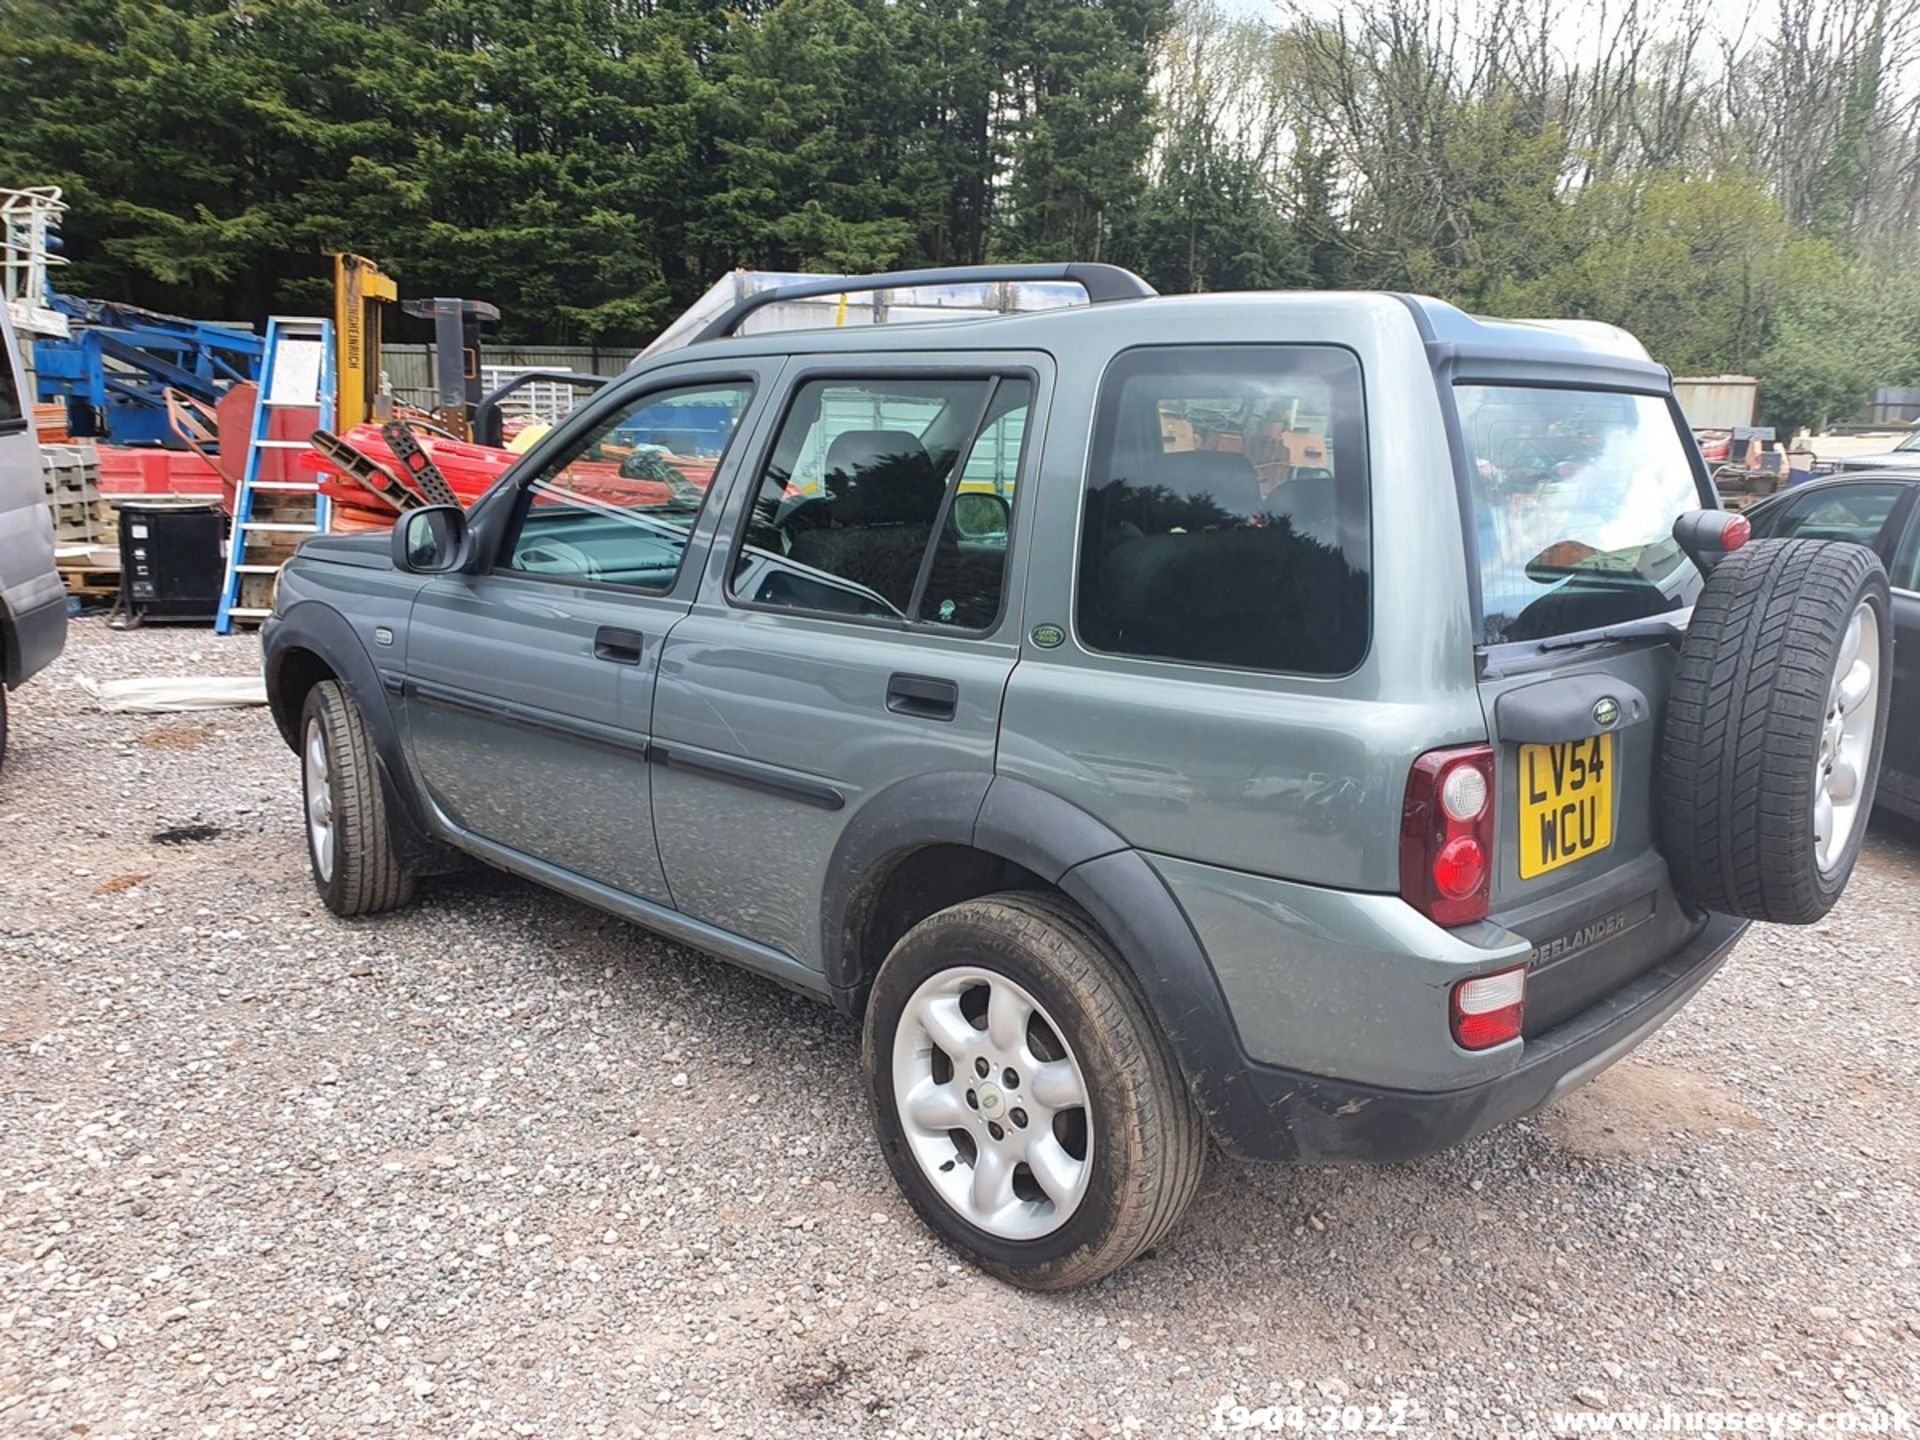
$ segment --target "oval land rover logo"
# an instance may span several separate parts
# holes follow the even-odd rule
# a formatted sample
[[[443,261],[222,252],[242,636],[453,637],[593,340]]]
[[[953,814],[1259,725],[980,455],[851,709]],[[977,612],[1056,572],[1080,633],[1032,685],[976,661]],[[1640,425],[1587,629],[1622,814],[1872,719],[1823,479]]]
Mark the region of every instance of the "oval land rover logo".
[[[1603,697],[1595,703],[1592,713],[1594,721],[1603,728],[1612,728],[1620,718],[1620,706],[1613,697]]]
[[[1065,636],[1061,627],[1053,624],[1042,624],[1034,627],[1030,633],[1030,638],[1035,645],[1042,648],[1055,648],[1063,643]]]

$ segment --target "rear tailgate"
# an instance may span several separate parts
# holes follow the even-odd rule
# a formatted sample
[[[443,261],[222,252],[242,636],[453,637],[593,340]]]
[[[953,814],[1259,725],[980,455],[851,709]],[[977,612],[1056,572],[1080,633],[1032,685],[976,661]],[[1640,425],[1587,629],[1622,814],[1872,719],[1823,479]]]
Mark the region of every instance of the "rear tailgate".
[[[1673,648],[1656,640],[1615,646],[1574,663],[1482,682],[1481,691],[1495,753],[1498,824],[1490,919],[1533,942],[1524,1024],[1527,1035],[1549,1028],[1652,966],[1690,939],[1700,923],[1684,911],[1672,892],[1654,831],[1657,748],[1674,658]]]
[[[1700,574],[1671,537],[1674,518],[1701,505],[1698,474],[1664,397],[1615,391],[1462,384],[1454,387],[1467,454],[1480,602],[1481,698],[1495,755],[1498,822],[1489,919],[1533,942],[1524,1033],[1545,1031],[1659,962],[1690,939],[1701,923],[1677,902],[1657,846],[1655,792],[1660,731],[1677,654],[1670,642],[1700,589]],[[1609,639],[1610,626],[1642,632]]]

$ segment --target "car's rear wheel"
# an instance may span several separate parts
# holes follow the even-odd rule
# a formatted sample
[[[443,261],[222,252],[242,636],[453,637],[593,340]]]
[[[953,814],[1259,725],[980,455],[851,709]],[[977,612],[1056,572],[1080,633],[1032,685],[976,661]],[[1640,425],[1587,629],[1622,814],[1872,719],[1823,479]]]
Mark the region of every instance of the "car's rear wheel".
[[[1695,609],[1675,672],[1662,750],[1661,799],[1663,845],[1678,893],[1703,908],[1768,921],[1809,924],[1826,914],[1840,897],[1857,857],[1878,780],[1888,717],[1892,637],[1887,576],[1874,552],[1853,544],[1789,540],[1755,542],[1725,557],[1712,572]]]
[[[303,784],[303,808],[312,876],[328,908],[337,915],[352,917],[384,912],[405,904],[413,897],[414,879],[396,856],[386,815],[386,800],[371,739],[359,710],[342,686],[331,680],[317,683],[309,693],[302,711],[299,739]]]
[[[1197,1189],[1204,1157],[1204,1128],[1168,1047],[1107,943],[1083,912],[1056,896],[1020,892],[962,902],[923,921],[900,940],[879,970],[867,1012],[863,1059],[878,1136],[892,1172],[920,1216],[950,1244],[990,1272],[1026,1289],[1059,1290],[1098,1281],[1151,1247],[1173,1225]]]

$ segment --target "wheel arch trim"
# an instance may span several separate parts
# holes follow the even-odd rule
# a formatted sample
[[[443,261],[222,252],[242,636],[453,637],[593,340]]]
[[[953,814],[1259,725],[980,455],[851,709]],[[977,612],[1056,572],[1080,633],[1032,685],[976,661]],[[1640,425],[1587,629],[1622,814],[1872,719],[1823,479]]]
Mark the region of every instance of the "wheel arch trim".
[[[864,803],[843,834],[829,868],[822,908],[822,949],[830,993],[841,1008],[855,1014],[864,1004],[867,979],[859,947],[864,911],[899,858],[932,845],[964,845],[1024,867],[1057,887],[1090,915],[1110,941],[1175,1053],[1182,1075],[1217,1133],[1262,1121],[1265,1112],[1245,1082],[1248,1063],[1224,994],[1193,927],[1167,884],[1142,855],[1103,822],[1055,794],[1023,781],[981,773],[951,772],[916,777],[882,791]]]
[[[452,869],[452,855],[438,838],[427,807],[421,804],[410,781],[398,722],[388,701],[390,686],[346,617],[322,601],[299,601],[272,622],[263,634],[264,670],[269,708],[285,741],[297,751],[299,714],[289,712],[281,679],[289,653],[297,650],[313,654],[331,670],[354,700],[373,739],[376,763],[387,801],[386,809],[395,847],[406,867],[421,875]]]

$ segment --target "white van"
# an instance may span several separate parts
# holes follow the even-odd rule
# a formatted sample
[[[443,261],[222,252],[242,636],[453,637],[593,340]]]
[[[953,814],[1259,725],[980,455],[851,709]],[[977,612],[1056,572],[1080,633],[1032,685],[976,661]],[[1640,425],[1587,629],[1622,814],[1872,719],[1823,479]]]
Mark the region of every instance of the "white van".
[[[53,517],[47,501],[40,453],[31,422],[31,403],[11,323],[4,306],[0,306],[0,682],[0,764],[4,764],[7,742],[7,692],[18,687],[62,653],[66,632],[66,591],[55,568]]]

